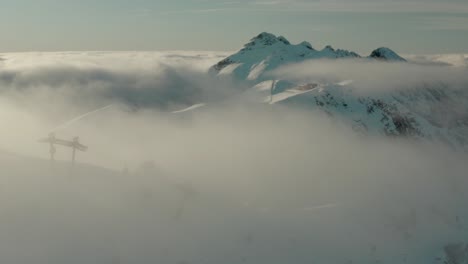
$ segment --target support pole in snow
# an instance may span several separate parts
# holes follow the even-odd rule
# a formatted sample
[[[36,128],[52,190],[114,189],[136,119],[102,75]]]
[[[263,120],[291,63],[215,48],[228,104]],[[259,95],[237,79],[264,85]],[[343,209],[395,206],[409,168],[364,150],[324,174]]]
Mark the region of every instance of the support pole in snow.
[[[75,137],[73,140],[72,151],[72,167],[73,169],[75,165],[76,155],[77,146],[79,145],[79,137]]]
[[[270,104],[272,104],[273,100],[273,92],[275,87],[276,81],[277,80],[273,80],[272,83],[270,90]]]
[[[76,148],[73,147],[72,154],[72,164],[74,167],[75,162],[76,152]]]
[[[46,138],[40,139],[39,142],[44,143],[48,143],[50,147],[50,159],[51,165],[53,165],[55,161],[55,156],[56,150],[55,145],[59,145],[72,148],[72,155],[71,160],[72,170],[75,165],[76,157],[76,150],[83,151],[83,152],[87,151],[88,147],[83,145],[79,142],[79,137],[75,137],[70,141],[56,138],[54,133],[50,133],[48,137]]]
[[[56,149],[54,143],[55,135],[52,133],[50,133],[49,136],[49,145],[50,161],[50,165],[52,169],[54,165]]]

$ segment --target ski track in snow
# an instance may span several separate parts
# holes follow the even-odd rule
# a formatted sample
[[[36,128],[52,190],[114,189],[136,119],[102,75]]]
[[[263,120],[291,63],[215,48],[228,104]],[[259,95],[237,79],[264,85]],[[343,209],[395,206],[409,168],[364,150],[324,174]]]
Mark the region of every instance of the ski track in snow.
[[[87,117],[92,115],[96,113],[107,109],[113,106],[113,104],[106,106],[89,112],[81,115],[70,120],[56,127],[49,132],[55,132],[59,130],[64,129],[68,127],[74,123]]]
[[[196,104],[184,109],[172,112],[172,114],[177,114],[186,112],[190,111],[206,106],[206,104],[202,103],[198,103],[200,104]]]

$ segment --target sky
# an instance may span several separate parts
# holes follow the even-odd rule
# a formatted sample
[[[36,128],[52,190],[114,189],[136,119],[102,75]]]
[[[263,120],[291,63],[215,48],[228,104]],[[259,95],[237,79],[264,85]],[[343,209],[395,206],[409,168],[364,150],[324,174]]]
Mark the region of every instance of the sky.
[[[311,42],[314,47],[321,48],[329,44],[337,48],[343,48],[366,54],[381,46],[387,46],[403,54],[468,53],[468,1],[464,0],[310,0],[261,0],[257,1],[243,0],[115,0],[0,0],[0,52],[40,51],[123,50],[198,50],[229,51],[238,50],[251,38],[261,32],[265,31],[284,36],[294,43],[298,43],[304,40]]]

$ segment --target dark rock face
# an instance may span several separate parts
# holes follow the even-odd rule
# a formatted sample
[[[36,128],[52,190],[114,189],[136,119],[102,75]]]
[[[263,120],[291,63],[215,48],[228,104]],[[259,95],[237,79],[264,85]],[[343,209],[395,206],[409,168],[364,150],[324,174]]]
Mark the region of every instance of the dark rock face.
[[[383,48],[379,48],[373,51],[369,57],[374,59],[386,61],[395,61],[406,62],[406,60],[405,59],[401,57],[392,50],[388,48],[382,47]]]
[[[375,50],[371,53],[370,57],[374,58],[383,59],[385,58],[381,51],[379,50]]]
[[[305,47],[310,50],[314,50],[312,46],[309,42],[304,41],[305,42],[303,42],[299,45],[301,45]]]
[[[219,71],[226,67],[227,66],[235,62],[232,61],[228,58],[225,59],[219,62],[215,65],[213,67],[214,70]]]
[[[280,41],[287,45],[290,45],[290,42],[285,38],[281,36],[280,37],[276,37],[275,35],[268,33],[264,32],[260,34],[252,39],[251,40],[246,46],[253,46],[258,44],[268,46],[270,46]]]
[[[389,136],[401,136],[418,137],[423,135],[419,130],[417,121],[408,113],[401,113],[397,107],[380,99],[366,98],[358,98],[359,103],[365,106],[367,115],[380,114],[380,123],[382,124],[383,132]],[[329,108],[342,109],[347,112],[348,103],[341,98],[337,98],[325,91],[324,94],[320,96],[315,96],[315,104],[321,108]]]
[[[385,133],[388,135],[416,136],[422,135],[416,126],[416,121],[412,117],[402,113],[397,110],[399,109],[395,106],[387,103],[382,100],[378,99],[369,99],[367,103],[367,111],[369,114],[374,112],[376,109],[380,109],[383,113],[381,121],[384,125],[385,129]],[[393,131],[389,128],[393,127],[391,125],[392,123],[397,131]]]

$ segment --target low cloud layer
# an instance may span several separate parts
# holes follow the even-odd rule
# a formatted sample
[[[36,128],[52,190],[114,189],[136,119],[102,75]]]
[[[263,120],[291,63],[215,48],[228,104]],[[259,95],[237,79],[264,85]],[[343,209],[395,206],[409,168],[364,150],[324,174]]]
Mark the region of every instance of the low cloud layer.
[[[207,61],[202,59],[192,68],[193,61],[152,67],[130,60],[126,67],[126,59],[98,60],[96,65],[79,66],[67,60],[34,67],[27,66],[23,59],[0,70],[0,119],[5,123],[0,130],[0,207],[3,216],[0,222],[0,261],[7,263],[174,263],[178,264],[215,263],[393,263],[397,261],[412,263],[433,263],[438,256],[444,258],[443,246],[465,241],[468,215],[465,208],[467,179],[464,154],[455,153],[441,146],[380,137],[363,137],[355,134],[351,129],[320,114],[285,107],[254,104],[244,100],[239,92],[245,88],[206,75]],[[293,78],[315,77],[332,81],[352,79],[359,83],[383,84],[407,71],[408,83],[414,82],[409,76],[423,77],[420,66],[410,65],[399,71],[394,64],[382,66],[390,75],[374,69],[374,64],[357,64],[366,74],[339,65],[325,62],[322,69],[311,64],[306,71],[295,71],[305,66],[292,66],[279,72]],[[78,134],[90,150],[77,155],[79,163],[72,173],[69,162],[71,153],[66,149],[57,149],[58,162],[51,167],[48,160],[48,146],[35,141],[52,129],[81,113],[110,104],[114,106],[57,131],[57,137],[70,138]],[[169,113],[170,108],[200,101],[212,100],[210,107],[179,115]],[[429,77],[449,80],[446,74],[459,78],[457,84],[465,81],[455,68],[433,76],[440,66],[428,66]],[[141,109],[127,98],[150,99]],[[179,89],[195,89],[188,97],[179,95]],[[335,67],[333,76],[326,70]],[[132,95],[121,96],[119,90]],[[140,90],[155,93],[148,96]]]
[[[312,60],[283,67],[273,72],[270,76],[280,79],[291,79],[297,81],[328,83],[338,83],[347,80],[352,80],[355,88],[365,93],[375,93],[399,90],[409,90],[427,85],[445,85],[449,88],[454,89],[466,89],[468,86],[468,81],[466,64],[460,64],[461,57],[464,63],[465,58],[461,55],[456,55],[441,57],[414,56],[410,63],[385,63],[363,59],[364,60]]]
[[[0,73],[0,92],[21,99],[33,99],[33,104],[43,103],[48,106],[51,100],[57,103],[66,101],[68,107],[78,106],[96,107],[103,103],[117,102],[140,108],[150,107],[161,108],[179,107],[203,100],[209,100],[223,96],[222,93],[230,89],[214,89],[213,87],[225,85],[206,78],[206,69],[220,59],[221,55],[209,53],[105,53],[94,52],[90,53],[14,54],[7,57]],[[212,98],[204,98],[208,95]]]

